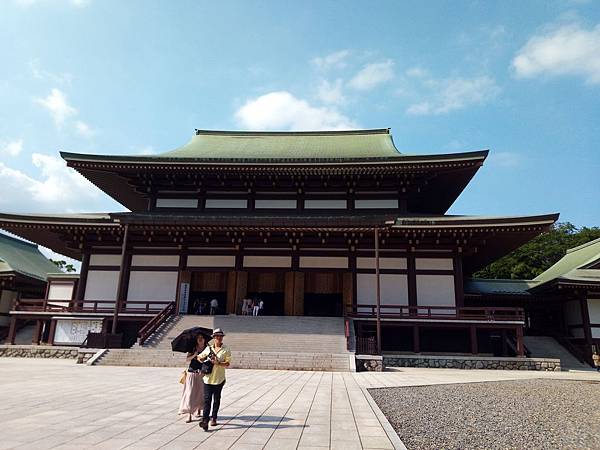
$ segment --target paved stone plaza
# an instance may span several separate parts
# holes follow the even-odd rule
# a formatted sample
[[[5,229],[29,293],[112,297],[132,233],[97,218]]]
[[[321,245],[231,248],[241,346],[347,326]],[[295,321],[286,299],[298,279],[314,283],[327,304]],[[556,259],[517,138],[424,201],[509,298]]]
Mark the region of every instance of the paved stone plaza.
[[[216,449],[275,449],[342,448],[346,450],[365,448],[393,449],[403,446],[366,391],[370,387],[399,386],[538,378],[600,379],[600,374],[589,372],[552,373],[505,371],[465,371],[450,369],[404,369],[382,373],[348,373],[236,370],[229,370],[220,413],[221,425],[206,434],[195,423],[187,424],[176,414],[181,391],[178,381],[180,370],[172,368],[91,367],[76,365],[73,361],[7,358],[0,358],[0,401],[3,407],[0,413],[0,449],[16,448],[29,449],[80,449],[84,448],[177,449],[207,448]]]

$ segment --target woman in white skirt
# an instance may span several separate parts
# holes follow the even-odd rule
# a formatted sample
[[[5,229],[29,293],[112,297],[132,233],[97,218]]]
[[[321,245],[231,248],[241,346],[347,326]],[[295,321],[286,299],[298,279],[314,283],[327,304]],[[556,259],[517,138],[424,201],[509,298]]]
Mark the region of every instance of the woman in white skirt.
[[[201,364],[196,357],[203,351],[206,346],[206,340],[204,336],[200,334],[196,340],[196,347],[193,352],[188,353],[186,360],[189,365],[186,374],[184,387],[179,409],[179,414],[189,414],[186,423],[192,422],[192,413],[196,416],[201,416],[204,404],[204,391],[203,374],[201,371]]]

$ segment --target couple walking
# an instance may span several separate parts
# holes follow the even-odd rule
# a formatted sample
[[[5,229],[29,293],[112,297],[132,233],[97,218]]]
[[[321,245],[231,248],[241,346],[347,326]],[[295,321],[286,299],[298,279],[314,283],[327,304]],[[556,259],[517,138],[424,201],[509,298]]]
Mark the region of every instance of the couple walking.
[[[225,375],[225,369],[230,366],[231,356],[230,349],[223,343],[224,333],[221,328],[216,328],[212,335],[212,340],[208,342],[205,336],[200,333],[196,339],[196,347],[193,352],[188,353],[187,360],[189,366],[186,372],[184,387],[179,409],[179,414],[188,414],[187,423],[191,422],[193,414],[202,416],[199,426],[207,432],[209,425],[209,417],[211,426],[216,426],[221,397],[221,393],[226,380]]]

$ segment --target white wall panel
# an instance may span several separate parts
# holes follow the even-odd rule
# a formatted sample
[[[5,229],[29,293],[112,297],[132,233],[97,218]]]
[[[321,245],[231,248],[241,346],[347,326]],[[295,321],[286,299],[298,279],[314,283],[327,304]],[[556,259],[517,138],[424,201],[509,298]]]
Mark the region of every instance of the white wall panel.
[[[144,266],[167,267],[177,267],[179,264],[179,255],[132,255],[132,266]]]
[[[219,208],[223,209],[230,208],[235,209],[242,208],[247,208],[247,200],[243,199],[206,199],[205,208]]]
[[[190,199],[162,198],[156,198],[156,208],[198,208],[198,199]]]
[[[299,260],[299,268],[348,268],[348,257],[317,257],[301,256]]]
[[[167,303],[176,299],[178,272],[137,271],[131,271],[130,276],[128,290],[127,301],[143,301],[148,300],[152,301],[163,300],[166,302],[161,306],[166,306]],[[144,305],[139,304],[137,305],[131,305],[130,308],[139,308]]]
[[[600,299],[598,298],[589,298],[587,299],[589,315],[590,323],[593,323],[600,324]]]
[[[297,201],[294,199],[256,199],[255,202],[255,209],[297,209]]]
[[[245,268],[258,267],[274,267],[291,268],[291,256],[254,256],[248,255],[243,257],[243,265]]]
[[[100,271],[90,270],[88,272],[84,297],[85,300],[115,300],[117,295],[117,288],[119,272],[117,271]]]
[[[355,202],[355,209],[398,209],[398,199],[356,199]]]
[[[4,290],[0,290],[0,312],[5,313],[9,312],[14,301],[18,295],[18,291]],[[8,326],[10,321],[9,316],[0,316],[0,326]]]
[[[120,266],[121,260],[121,255],[117,254],[107,255],[109,254],[92,254],[90,257],[89,265],[94,266]]]
[[[454,270],[453,259],[449,258],[416,258],[415,265],[417,270]]]
[[[386,269],[405,270],[407,266],[406,258],[380,258],[380,269]],[[359,257],[357,259],[357,269],[375,269],[375,258]]]
[[[407,276],[403,274],[380,274],[381,300],[381,305],[408,305],[408,297]],[[357,304],[376,304],[376,275],[361,273],[357,275]]]
[[[48,296],[49,304],[59,306],[67,307],[69,304],[73,294],[74,284],[72,283],[59,283],[51,281],[50,280],[48,290]],[[63,301],[54,301],[56,300],[65,300]]]
[[[326,200],[314,199],[306,199],[304,205],[305,209],[347,209],[347,200],[339,199]]]
[[[417,275],[417,305],[434,306],[455,306],[455,292],[454,277],[447,275]]]
[[[56,323],[55,335],[54,340],[54,344],[73,345],[79,345],[83,343],[87,336],[88,332],[102,332],[102,320],[59,319]]]
[[[235,255],[189,255],[187,258],[187,266],[192,267],[218,267],[235,268]]]

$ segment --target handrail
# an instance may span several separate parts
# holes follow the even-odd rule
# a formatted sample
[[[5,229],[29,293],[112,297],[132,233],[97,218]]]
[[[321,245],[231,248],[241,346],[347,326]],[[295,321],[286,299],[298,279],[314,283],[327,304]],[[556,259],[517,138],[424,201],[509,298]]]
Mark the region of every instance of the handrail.
[[[415,306],[409,305],[388,305],[380,305],[380,314],[382,318],[397,319],[437,319],[460,320],[515,321],[523,321],[525,317],[523,308],[511,307],[471,307],[437,306],[419,305]],[[376,317],[376,312],[377,306],[373,304],[358,304],[347,307],[347,316],[358,318],[371,318]]]
[[[44,312],[73,312],[96,313],[106,313],[114,311],[115,300],[85,300],[78,302],[80,304],[67,306],[52,304],[50,302],[60,303],[64,301],[60,300],[31,299],[20,299],[15,304],[14,311]],[[120,311],[124,312],[139,313],[152,313],[161,311],[171,300],[128,300],[121,305]]]
[[[162,325],[175,311],[175,302],[170,302],[167,306],[156,315],[139,330],[138,335],[138,344],[143,345],[150,335],[152,335],[160,325]]]

